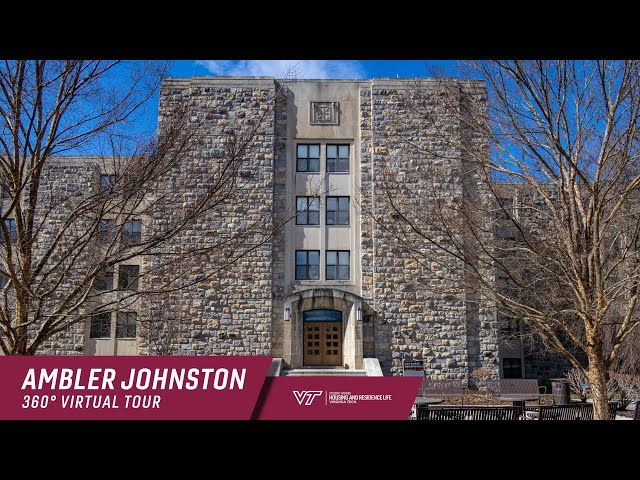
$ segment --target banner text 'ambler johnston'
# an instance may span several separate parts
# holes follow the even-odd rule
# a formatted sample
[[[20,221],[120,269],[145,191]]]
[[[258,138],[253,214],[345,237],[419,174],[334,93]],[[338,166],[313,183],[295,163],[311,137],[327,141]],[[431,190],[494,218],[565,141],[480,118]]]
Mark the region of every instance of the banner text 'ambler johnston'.
[[[235,389],[243,390],[245,381],[246,369],[206,368],[160,368],[152,369],[144,368],[138,369],[134,368],[130,369],[129,375],[122,380],[118,378],[116,370],[111,368],[92,368],[87,371],[81,368],[72,369],[68,368],[40,369],[30,368],[25,377],[21,389],[42,390],[43,388],[55,390],[114,390],[114,382],[121,390],[168,390],[179,389],[193,390],[200,389],[231,390]]]

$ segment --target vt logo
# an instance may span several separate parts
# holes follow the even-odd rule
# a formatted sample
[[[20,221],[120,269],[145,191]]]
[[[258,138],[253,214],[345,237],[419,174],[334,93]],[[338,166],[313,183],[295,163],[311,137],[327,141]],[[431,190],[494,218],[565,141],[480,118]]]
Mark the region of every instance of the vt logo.
[[[321,395],[324,391],[292,391],[299,405],[303,405],[307,406],[311,405],[315,398]]]

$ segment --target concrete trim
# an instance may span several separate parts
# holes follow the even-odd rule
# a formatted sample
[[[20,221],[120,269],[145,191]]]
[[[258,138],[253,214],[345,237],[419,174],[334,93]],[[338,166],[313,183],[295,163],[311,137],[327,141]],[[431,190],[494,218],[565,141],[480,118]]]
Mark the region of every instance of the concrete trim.
[[[342,366],[352,369],[360,370],[364,368],[362,363],[363,353],[363,322],[357,320],[357,309],[362,307],[362,299],[357,295],[331,287],[318,287],[291,294],[285,297],[283,303],[284,308],[290,308],[290,320],[285,322],[283,347],[284,361],[288,368],[294,369],[303,367],[303,353],[304,331],[303,312],[311,306],[315,308],[330,308],[342,311],[343,344],[342,349]]]
[[[52,164],[59,165],[85,165],[91,162],[112,162],[118,158],[131,158],[131,156],[124,155],[119,157],[117,156],[108,155],[102,156],[97,155],[77,156],[72,155],[68,156],[51,156],[47,158],[46,164],[48,165]]]
[[[449,83],[455,83],[461,85],[461,86],[486,88],[486,83],[482,80],[468,80],[446,79],[440,79],[415,77],[413,78],[374,78],[372,81],[372,89],[404,89],[413,87],[417,84],[435,85],[443,80]]]
[[[383,374],[378,358],[363,358],[363,365],[367,376],[383,376]]]
[[[280,376],[282,368],[283,363],[283,359],[281,358],[273,358],[268,370],[267,377],[275,377]]]
[[[362,87],[373,88],[404,88],[420,83],[429,83],[434,84],[442,79],[416,77],[408,78],[389,78],[381,77],[370,80],[346,79],[290,79],[261,76],[195,76],[193,77],[168,77],[164,79],[163,86],[171,87],[204,86],[218,85],[223,86],[248,87],[265,87],[274,86],[276,81],[284,83],[342,83],[355,84]],[[484,80],[469,80],[445,79],[449,82],[454,82],[464,86],[486,87]]]
[[[226,87],[268,88],[275,88],[275,77],[236,77],[232,76],[228,77],[222,76],[195,76],[186,78],[169,77],[164,80],[162,86],[164,88],[210,87],[213,86]]]
[[[357,79],[285,79],[279,78],[278,81],[285,83],[349,83],[356,84],[362,86],[370,87],[372,80],[368,79],[361,80]]]
[[[331,297],[343,299],[352,303],[362,302],[362,297],[340,289],[329,287],[317,287],[292,293],[286,296],[283,300],[284,304],[288,304],[308,298],[317,297]]]

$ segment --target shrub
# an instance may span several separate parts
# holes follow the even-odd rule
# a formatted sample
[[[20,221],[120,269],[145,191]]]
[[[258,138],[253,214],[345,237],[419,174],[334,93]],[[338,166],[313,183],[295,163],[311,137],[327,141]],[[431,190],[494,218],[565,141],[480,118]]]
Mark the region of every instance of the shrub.
[[[480,368],[473,371],[471,375],[479,391],[486,391],[486,381],[492,377],[492,373],[489,369],[485,368]]]

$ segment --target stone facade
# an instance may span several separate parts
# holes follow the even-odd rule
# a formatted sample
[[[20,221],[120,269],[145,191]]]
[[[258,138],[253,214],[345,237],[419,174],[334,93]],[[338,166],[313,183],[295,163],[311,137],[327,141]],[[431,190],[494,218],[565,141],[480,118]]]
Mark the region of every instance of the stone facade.
[[[236,199],[209,211],[190,224],[162,251],[141,261],[146,286],[162,285],[170,277],[181,289],[141,299],[140,320],[161,320],[172,324],[167,353],[178,355],[271,355],[284,358],[286,368],[302,367],[302,312],[323,307],[343,312],[343,367],[363,369],[363,357],[377,357],[385,375],[402,375],[402,360],[423,359],[428,377],[469,379],[474,369],[485,367],[499,377],[499,344],[495,309],[457,284],[435,265],[420,265],[393,239],[384,223],[396,221],[382,195],[387,166],[402,172],[404,180],[395,187],[397,195],[419,192],[408,200],[426,209],[456,201],[481,201],[485,192],[478,174],[466,168],[467,160],[455,143],[470,142],[489,152],[482,138],[474,137],[455,115],[443,108],[435,82],[425,81],[420,87],[426,118],[407,108],[406,101],[415,89],[414,79],[375,79],[371,81],[281,81],[265,77],[196,77],[165,80],[160,92],[159,127],[179,107],[187,105],[190,125],[197,125],[205,135],[195,150],[167,173],[152,192],[154,209],[144,218],[143,235],[162,231],[181,215],[183,207],[196,201],[214,181],[226,151],[229,134],[240,136],[244,130],[258,126],[241,168],[242,185]],[[325,225],[301,226],[295,223],[296,195],[320,196],[322,220],[327,195],[350,196],[350,223],[340,228]],[[318,250],[323,263],[326,250],[350,251],[350,278],[340,281],[324,279],[299,281],[294,275],[298,250]],[[274,236],[213,276],[207,267],[213,257],[222,258],[233,253],[214,246],[224,235],[252,222],[261,222]],[[319,144],[323,152],[319,161],[325,166],[327,144],[349,145],[349,171],[339,174],[303,174],[296,171],[296,145]],[[86,348],[87,327],[79,327],[51,342],[48,354],[91,354],[96,351]],[[171,271],[161,268],[167,256],[197,249],[203,252]],[[453,82],[454,89],[472,89],[486,103],[486,89],[480,81]],[[153,354],[142,337],[138,343],[138,354]],[[75,182],[61,174],[55,181],[72,186]],[[87,164],[85,174],[98,175],[97,166]],[[427,171],[431,182],[423,182]]]
[[[493,311],[453,284],[442,285],[398,247],[371,214],[385,217],[385,205],[380,188],[388,158],[401,159],[407,172],[427,166],[434,168],[444,187],[433,193],[427,185],[411,185],[427,209],[436,195],[460,199],[465,193],[463,182],[478,182],[477,178],[462,178],[462,152],[453,150],[447,135],[460,137],[464,133],[454,115],[442,112],[437,95],[426,94],[436,121],[427,134],[420,131],[403,101],[415,85],[411,80],[378,80],[363,82],[328,81],[316,82],[303,81],[279,82],[271,79],[196,78],[167,80],[162,89],[160,115],[187,98],[195,120],[203,122],[212,139],[166,179],[167,187],[175,189],[154,218],[152,228],[161,228],[162,219],[175,213],[175,206],[187,200],[185,192],[174,188],[182,183],[192,195],[200,180],[205,186],[208,167],[222,147],[217,141],[240,118],[246,119],[257,116],[260,104],[273,109],[261,140],[265,151],[258,151],[252,166],[257,182],[243,192],[249,202],[259,206],[255,212],[231,208],[226,217],[240,221],[245,216],[262,215],[271,210],[274,226],[288,221],[287,227],[276,230],[272,243],[230,268],[227,277],[154,300],[149,309],[150,315],[173,310],[180,326],[178,354],[270,354],[283,357],[290,367],[301,367],[300,315],[310,305],[332,306],[345,312],[345,342],[352,325],[352,346],[347,345],[344,352],[361,350],[359,359],[347,367],[361,366],[361,357],[377,357],[385,374],[401,374],[403,359],[424,359],[429,376],[445,378],[468,378],[473,368],[488,367],[498,372],[497,333]],[[302,282],[293,280],[293,249],[314,247],[314,230],[304,229],[303,241],[291,218],[295,196],[317,188],[324,191],[323,178],[295,175],[295,143],[331,141],[335,138],[353,143],[350,191],[355,207],[351,235],[358,231],[351,269],[355,274],[349,282]],[[175,242],[179,245],[194,241],[206,246],[207,232],[224,227],[214,219],[205,219]],[[326,126],[314,120],[313,102],[338,105],[337,116]],[[407,150],[405,142],[424,143],[435,156],[430,159]],[[364,310],[360,326],[349,313],[356,304]],[[202,272],[192,266],[182,273],[182,279],[194,279]],[[293,309],[290,320],[284,320],[284,308]],[[345,303],[341,297],[349,292],[355,300]],[[484,88],[469,81],[460,87]],[[331,242],[324,235],[319,245]],[[436,160],[440,153],[447,161]]]
[[[402,176],[401,181],[392,184],[393,194],[410,201],[414,208],[431,209],[438,202],[446,208],[447,203],[461,199],[470,191],[477,195],[479,180],[464,169],[460,142],[466,133],[457,116],[443,109],[437,90],[437,82],[424,82],[419,86],[408,80],[374,80],[370,90],[361,92],[362,126],[362,145],[363,225],[362,229],[363,295],[368,304],[371,321],[365,332],[366,353],[378,358],[386,374],[401,374],[403,359],[424,359],[426,374],[432,378],[469,378],[474,368],[487,367],[497,373],[497,332],[492,310],[469,295],[462,287],[446,277],[440,266],[432,264],[433,271],[416,261],[394,238],[390,231],[395,220],[394,213],[384,197],[387,192],[382,187],[390,170]],[[419,111],[407,107],[407,100],[419,91],[421,107]],[[465,81],[458,88],[484,88]],[[428,245],[426,257],[438,254]]]
[[[199,249],[205,253],[193,257],[191,261],[180,263],[179,271],[166,272],[161,266],[167,261],[164,255],[152,256],[147,268],[152,272],[147,279],[152,285],[161,282],[164,275],[173,275],[185,286],[208,275],[207,265],[212,256],[229,256],[233,254],[224,247],[213,248],[223,234],[231,235],[243,225],[253,222],[262,223],[267,231],[272,220],[274,204],[275,115],[273,110],[276,92],[275,81],[267,79],[172,79],[165,82],[161,89],[159,126],[180,105],[187,105],[191,123],[196,123],[205,136],[186,159],[168,173],[157,188],[155,206],[149,226],[152,232],[160,231],[180,214],[182,205],[197,201],[218,178],[217,173],[224,161],[227,136],[246,128],[258,128],[245,155],[251,155],[251,162],[243,162],[240,173],[242,184],[235,198],[202,215],[171,242],[171,255]],[[171,352],[180,355],[269,355],[272,350],[271,321],[272,317],[273,247],[271,243],[264,243],[212,278],[171,293],[149,297],[144,309],[149,318],[165,318],[175,326],[171,333]]]
[[[70,212],[86,204],[87,198],[95,192],[100,176],[106,166],[102,158],[88,157],[60,157],[46,164],[40,179],[38,194],[39,202],[34,213],[34,226],[39,229],[37,238],[39,242],[33,250],[34,265],[47,253],[51,261],[45,265],[32,287],[36,295],[42,294],[38,305],[44,318],[56,311],[62,299],[70,298],[74,291],[79,291],[81,296],[84,275],[92,269],[92,246],[77,248],[85,242],[78,240],[94,227],[94,220],[89,209],[85,209],[82,215],[70,216]],[[84,321],[74,324],[51,339],[44,342],[36,353],[43,355],[83,355],[87,353],[88,331]],[[41,325],[42,320],[36,322],[28,328],[28,335],[32,335]],[[86,311],[94,307],[90,299],[85,308],[77,313],[79,319]],[[75,262],[64,262],[65,256],[68,252],[72,252]],[[6,292],[9,303],[14,297],[14,291],[10,289]],[[3,197],[0,209],[4,210],[7,206]],[[55,262],[59,262],[58,268],[50,268]],[[66,229],[61,233],[63,225]]]
[[[524,356],[524,360],[525,378],[537,378],[541,379],[562,378],[568,370],[574,368],[565,357],[554,351],[540,346],[540,349],[525,349]]]
[[[100,165],[96,159],[84,158],[63,160],[48,165],[39,187],[39,193],[40,205],[36,212],[37,217],[36,221],[47,218],[43,233],[40,237],[42,242],[36,252],[42,254],[46,248],[50,247],[57,232],[57,227],[64,224],[68,221],[68,212],[83,200],[86,192],[94,189],[100,173]],[[85,327],[83,323],[78,323],[44,344],[40,353],[47,355],[84,355],[85,341]],[[86,218],[81,218],[73,222],[74,227],[69,229],[69,234],[65,235],[61,243],[66,244],[72,243],[76,234],[90,228],[90,220]],[[59,296],[53,298],[42,310],[49,312],[53,310],[56,299],[68,295],[69,291],[76,286],[72,283],[63,282],[57,290]],[[79,265],[88,265],[83,257],[91,253],[85,251],[84,255],[80,255]],[[54,274],[48,283],[55,282],[58,277]]]

